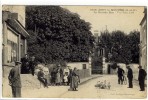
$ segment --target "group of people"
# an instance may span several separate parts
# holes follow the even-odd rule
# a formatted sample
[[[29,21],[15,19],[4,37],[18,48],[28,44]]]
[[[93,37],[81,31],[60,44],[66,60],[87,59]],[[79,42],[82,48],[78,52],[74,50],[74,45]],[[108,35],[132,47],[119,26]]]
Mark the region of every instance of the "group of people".
[[[17,61],[15,62],[15,66],[11,69],[8,77],[9,81],[9,85],[10,85],[12,89],[12,93],[13,97],[21,97],[21,89],[22,85],[21,84],[21,80],[20,73],[24,74],[25,72],[25,74],[30,73],[31,70],[31,74],[34,76],[38,75],[37,76],[38,80],[42,83],[43,83],[44,86],[47,87],[50,85],[63,85],[61,84],[69,85],[70,87],[70,89],[68,90],[77,91],[78,85],[80,82],[80,80],[77,68],[75,67],[73,70],[69,67],[64,68],[66,69],[62,69],[62,68],[59,64],[57,67],[53,68],[51,72],[49,72],[49,70],[47,66],[45,64],[45,67],[39,68],[39,70],[36,75],[35,75],[35,71],[36,67],[34,66],[36,66],[34,62],[34,56],[30,62],[28,59],[26,54],[25,58],[23,60],[24,61],[24,60],[25,59],[28,64],[29,65],[25,64],[24,63],[24,62]],[[30,67],[28,69],[26,66],[26,65]],[[21,68],[23,67],[25,66],[25,68]],[[25,71],[23,70],[21,69],[25,69]]]
[[[69,67],[68,66],[65,68],[64,69],[59,65],[56,67],[55,67],[50,71],[46,65],[46,63],[44,67],[40,67],[36,75],[37,75],[38,80],[43,83],[44,86],[47,87],[50,85],[61,85],[63,84],[68,85],[70,86],[69,90],[72,91],[77,91],[78,85],[80,83],[80,79],[77,68],[75,67],[73,70]],[[12,93],[13,97],[21,97],[21,84],[20,73],[24,74],[31,73],[34,77],[35,73],[36,65],[35,61],[35,57],[32,57],[30,61],[27,56],[27,55],[24,56],[26,57],[22,59],[21,62],[17,61],[15,63],[15,67],[13,67],[10,71],[8,78],[9,80],[9,85],[10,85],[12,89]],[[140,91],[145,91],[145,87],[144,84],[145,78],[147,74],[145,70],[141,68],[143,67],[141,66],[139,66],[139,74],[138,79],[139,81]],[[127,76],[129,84],[129,87],[127,88],[133,88],[133,72],[129,65],[127,67],[128,71]],[[123,84],[124,70],[118,66],[118,72],[117,70],[118,76],[118,82],[119,84]],[[101,89],[107,88],[105,87],[108,86],[109,89],[111,87],[110,83],[107,84],[109,85],[104,85],[106,84],[106,80],[103,85],[103,83],[101,82],[98,84]]]
[[[21,64],[22,62],[21,67],[21,74],[27,74],[31,73],[34,77],[35,67],[37,64],[35,60],[35,57],[33,56],[32,55],[31,59],[29,59],[27,54],[25,54],[25,57],[21,58]]]
[[[42,67],[39,67],[39,72],[38,70],[37,74],[39,81],[43,83],[44,87],[47,87],[47,89],[49,85],[53,86],[57,85],[55,86],[65,85],[69,85],[71,90],[78,90],[76,89],[78,86],[78,82],[80,82],[80,80],[77,70],[77,68],[75,68],[72,70],[68,65],[66,68],[62,69],[60,65],[59,65],[51,70],[50,72],[47,67],[46,66],[46,65]]]
[[[145,91],[145,78],[147,74],[145,70],[141,68],[143,67],[141,66],[137,67],[139,68],[138,81],[139,81],[140,91]],[[131,68],[130,67],[130,66],[125,67],[127,68],[128,72],[127,71],[128,84],[128,88],[133,88],[133,72]],[[118,72],[117,70],[118,78],[118,84],[123,84],[124,78],[124,73],[125,73],[123,69],[118,66]]]

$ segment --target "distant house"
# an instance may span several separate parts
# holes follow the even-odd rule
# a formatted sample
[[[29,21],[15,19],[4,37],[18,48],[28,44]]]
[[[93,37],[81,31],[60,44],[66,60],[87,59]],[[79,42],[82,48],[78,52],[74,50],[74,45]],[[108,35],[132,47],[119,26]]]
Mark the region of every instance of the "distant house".
[[[68,67],[69,65],[71,69],[75,69],[73,68],[75,67],[79,70],[78,73],[80,76],[80,78],[85,78],[90,76],[91,74],[91,70],[92,70],[91,66],[89,62],[68,62],[67,65]]]
[[[27,43],[26,39],[29,35],[25,28],[25,6],[3,6],[2,11],[2,64],[4,73],[8,71],[9,67],[6,66],[14,66],[14,62],[16,61],[20,61],[20,60],[27,52]]]
[[[144,11],[144,16],[140,24],[141,28],[140,33],[140,65],[142,65],[142,66],[147,72],[147,38],[146,40],[147,36],[147,8],[145,8]]]

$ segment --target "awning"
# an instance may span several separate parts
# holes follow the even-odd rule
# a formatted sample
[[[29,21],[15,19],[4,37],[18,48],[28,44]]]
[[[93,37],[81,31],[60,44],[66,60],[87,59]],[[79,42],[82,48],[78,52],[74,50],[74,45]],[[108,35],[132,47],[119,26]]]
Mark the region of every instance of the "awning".
[[[11,28],[26,38],[30,35],[29,34],[24,27],[18,20],[14,19],[8,19],[6,22]]]

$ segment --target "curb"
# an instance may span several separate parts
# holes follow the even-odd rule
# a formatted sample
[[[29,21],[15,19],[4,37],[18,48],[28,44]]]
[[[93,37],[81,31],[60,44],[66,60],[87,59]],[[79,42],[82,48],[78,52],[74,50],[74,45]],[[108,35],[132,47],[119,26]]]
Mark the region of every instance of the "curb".
[[[103,77],[101,76],[97,75],[99,76],[92,77],[85,80],[79,83],[81,84],[78,85],[81,85],[93,79],[95,79],[99,77]]]

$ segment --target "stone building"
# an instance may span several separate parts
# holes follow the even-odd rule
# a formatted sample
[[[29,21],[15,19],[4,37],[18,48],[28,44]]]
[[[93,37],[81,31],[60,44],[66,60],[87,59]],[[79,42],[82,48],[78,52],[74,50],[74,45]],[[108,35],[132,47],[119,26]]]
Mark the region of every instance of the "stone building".
[[[144,16],[142,20],[141,19],[140,27],[141,25],[140,34],[140,65],[142,65],[142,66],[146,71],[147,69],[147,8],[145,8],[144,11]]]
[[[5,4],[2,8],[2,61],[3,71],[3,75],[9,72],[9,68],[10,70],[11,66],[14,66],[14,62],[16,61],[20,61],[23,56],[27,53],[27,43],[26,39],[29,35],[25,28],[25,6],[5,6]]]

